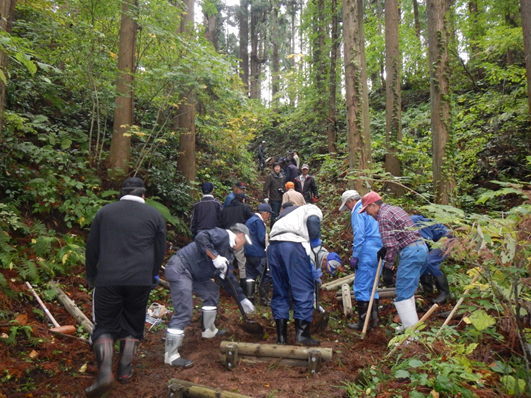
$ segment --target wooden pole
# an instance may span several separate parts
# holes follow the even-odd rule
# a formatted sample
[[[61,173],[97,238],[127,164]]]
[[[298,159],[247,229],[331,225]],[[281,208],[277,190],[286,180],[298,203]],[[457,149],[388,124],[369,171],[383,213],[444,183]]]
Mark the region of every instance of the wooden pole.
[[[412,331],[415,331],[423,321],[424,323],[438,307],[438,304],[434,304],[428,311],[416,324],[411,327]],[[402,344],[409,338],[404,338],[401,342],[396,345],[392,351],[387,354],[387,357],[391,356],[398,348],[402,346]]]
[[[177,398],[179,393],[182,393],[181,397],[192,398],[252,398],[252,397],[222,390],[220,389],[216,389],[191,382],[177,379],[170,379],[168,383],[168,398]]]
[[[362,340],[365,338],[368,327],[369,322],[372,314],[372,309],[374,301],[374,297],[376,292],[378,283],[383,260],[383,258],[380,258],[379,261],[376,274],[374,281],[370,299],[365,318],[365,320],[362,332],[360,337]]]
[[[311,350],[317,350],[321,352],[321,357],[323,361],[327,361],[331,359],[333,353],[332,348],[312,347],[312,348],[289,345],[255,344],[257,343],[236,343],[228,341],[222,341],[220,345],[220,352],[225,355],[228,350],[228,345],[233,344],[237,344],[238,348],[238,354],[240,357],[244,356],[271,357],[293,359],[299,359],[307,361]]]
[[[465,297],[469,292],[471,289],[469,288],[467,289],[466,289],[462,296],[456,304],[447,318],[437,333],[435,337],[436,338],[438,337],[444,327],[448,324],[455,314],[460,305],[463,303]],[[470,285],[472,285],[476,282],[480,275],[479,271],[474,277],[470,283]]]
[[[270,366],[279,365],[295,367],[308,367],[308,359],[304,360],[298,359],[292,359],[280,357],[271,357],[246,355],[244,356],[239,354],[238,359],[238,364],[253,365],[261,363],[269,363]],[[227,366],[228,359],[226,354],[219,353],[219,359],[222,365]]]
[[[339,289],[344,283],[350,284],[354,281],[355,277],[355,275],[348,275],[346,276],[338,279],[321,285],[321,289],[324,290],[330,291]]]
[[[73,317],[79,325],[80,324],[84,328],[87,333],[92,333],[94,326],[93,324],[83,313],[76,305],[62,290],[59,285],[56,281],[51,281],[49,285],[55,292],[58,300]]]

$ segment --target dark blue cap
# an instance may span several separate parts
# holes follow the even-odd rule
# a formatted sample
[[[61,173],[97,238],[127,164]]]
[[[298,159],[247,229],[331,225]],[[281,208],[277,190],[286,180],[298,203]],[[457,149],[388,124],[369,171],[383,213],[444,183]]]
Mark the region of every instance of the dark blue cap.
[[[203,182],[201,186],[201,189],[204,194],[210,193],[212,192],[214,188],[213,183],[209,182]]]

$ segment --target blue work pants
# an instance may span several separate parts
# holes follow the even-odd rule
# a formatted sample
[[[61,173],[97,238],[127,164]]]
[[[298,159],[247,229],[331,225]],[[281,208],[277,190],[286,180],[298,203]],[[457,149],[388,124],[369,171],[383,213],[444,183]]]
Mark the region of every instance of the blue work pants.
[[[418,286],[420,275],[422,275],[427,267],[428,263],[428,249],[426,244],[422,241],[417,241],[407,246],[400,251],[399,256],[399,261],[396,276],[396,296],[395,301],[398,302],[411,298]]]
[[[271,307],[274,319],[289,319],[290,301],[290,291],[293,302],[294,319],[298,319],[310,322],[312,322],[314,298],[314,282],[312,272],[312,265],[309,257],[301,243],[294,242],[272,241],[269,246],[267,252],[271,274],[273,282],[273,294],[271,302]]]
[[[381,239],[374,242],[367,240],[358,259],[358,268],[355,272],[355,279],[353,285],[356,301],[369,301],[372,291],[372,289],[376,275],[378,264],[377,253],[381,246]],[[375,294],[375,299],[379,298],[377,290]]]

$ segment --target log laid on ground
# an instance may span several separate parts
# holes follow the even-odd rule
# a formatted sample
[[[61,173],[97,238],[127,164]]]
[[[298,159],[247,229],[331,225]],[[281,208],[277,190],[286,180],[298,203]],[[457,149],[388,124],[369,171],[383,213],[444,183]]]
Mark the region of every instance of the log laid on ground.
[[[68,296],[63,292],[59,285],[56,281],[50,282],[50,286],[55,292],[58,300],[72,316],[76,321],[79,324],[84,328],[86,332],[91,333],[94,328],[93,324]]]
[[[340,289],[343,284],[348,283],[346,284],[351,284],[354,280],[356,275],[352,274],[335,280],[321,285],[321,289],[329,291],[336,290]]]
[[[253,398],[249,396],[213,388],[201,385],[188,381],[176,379],[170,379],[168,383],[168,398]]]
[[[227,345],[233,344],[237,344],[238,348],[238,356],[241,358],[247,356],[268,357],[303,360],[307,362],[310,350],[317,350],[321,352],[321,361],[327,361],[331,359],[333,353],[332,348],[312,347],[302,347],[290,345],[277,345],[267,344],[245,343],[236,343],[228,341],[222,341],[220,345],[220,352],[225,355],[228,349]]]
[[[379,298],[385,299],[386,298],[392,298],[396,297],[396,295],[395,288],[387,288],[383,289],[378,289],[378,292]],[[336,293],[336,298],[338,302],[342,302],[343,300],[343,296],[341,291],[340,291]],[[355,297],[353,292],[352,291],[351,296],[352,300],[355,300]]]
[[[292,359],[280,357],[262,356],[243,355],[238,354],[238,359],[237,364],[243,363],[241,364],[252,365],[262,363],[268,363],[272,365],[278,364],[279,365],[299,367],[308,367],[309,363],[308,359],[304,360],[298,359]],[[227,366],[228,361],[227,354],[219,353],[219,360],[223,366]],[[235,367],[234,364],[231,369]]]

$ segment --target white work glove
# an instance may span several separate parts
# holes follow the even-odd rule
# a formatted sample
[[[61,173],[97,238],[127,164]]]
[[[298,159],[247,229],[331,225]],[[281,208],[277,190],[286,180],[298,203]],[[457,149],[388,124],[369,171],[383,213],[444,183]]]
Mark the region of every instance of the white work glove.
[[[216,269],[220,270],[220,274],[219,275],[221,279],[224,279],[227,272],[228,263],[228,259],[222,256],[218,256],[214,259],[212,260],[214,265]]]
[[[250,314],[255,312],[255,308],[253,304],[246,298],[240,302],[246,314]]]

